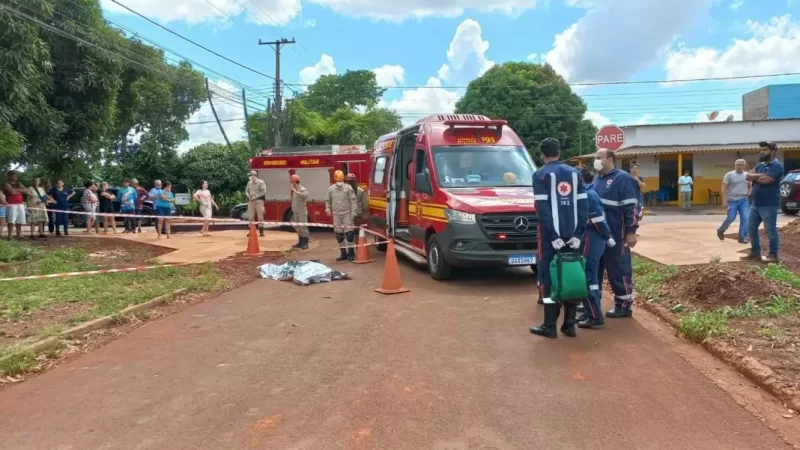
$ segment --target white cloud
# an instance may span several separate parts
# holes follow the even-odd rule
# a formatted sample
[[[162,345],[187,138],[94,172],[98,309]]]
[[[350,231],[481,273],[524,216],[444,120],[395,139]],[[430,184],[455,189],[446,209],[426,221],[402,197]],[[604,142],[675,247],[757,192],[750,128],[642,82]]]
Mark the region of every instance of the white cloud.
[[[766,22],[747,21],[750,39],[734,39],[733,44],[724,50],[708,47],[689,48],[682,44],[667,54],[665,68],[668,79],[685,79],[755,75],[800,71],[800,26],[789,14],[773,18]]]
[[[317,21],[313,19],[311,19],[305,21],[304,26],[307,28],[315,28],[317,24]]]
[[[399,65],[388,65],[388,64],[372,70],[376,76],[376,80],[379,86],[390,86],[390,87],[402,85],[405,81],[405,71],[403,67]]]
[[[695,20],[708,14],[712,0],[677,0],[663,1],[621,0],[597,0],[584,16],[555,37],[553,49],[546,54],[544,59],[570,82],[595,82],[625,80],[640,71],[649,67],[672,43],[679,34],[688,30]]]
[[[431,76],[424,87],[408,90],[403,90],[401,99],[388,102],[386,106],[397,111],[401,116],[405,125],[413,122],[428,115],[439,113],[449,113],[454,111],[456,103],[460,97],[460,93],[441,88],[441,81],[435,77]]]
[[[595,0],[565,0],[565,5],[576,8],[582,8],[587,9],[595,6],[596,2]]]
[[[322,54],[319,61],[312,66],[308,66],[302,69],[299,74],[299,83],[303,85],[309,85],[315,83],[322,75],[332,75],[337,73],[333,58],[326,54]]]
[[[531,53],[526,58],[528,62],[536,62],[539,57],[540,56],[536,53]]]
[[[733,116],[734,121],[742,121],[742,113],[741,108],[737,110],[722,110],[718,111],[718,115],[712,122],[721,122],[725,121],[729,116]],[[710,122],[709,115],[712,113],[698,113],[694,120],[697,122]]]
[[[193,147],[207,142],[224,143],[225,141],[213,116],[213,112],[209,103],[205,101],[199,110],[187,122],[209,122],[207,123],[186,125],[190,140],[184,142],[179,146],[178,151],[183,152]],[[212,97],[216,111],[221,120],[225,120],[244,116],[242,106],[230,100],[225,99],[212,93]],[[229,139],[233,141],[244,139],[245,135],[243,128],[245,121],[229,121],[221,122]],[[236,87],[221,80],[213,83],[216,87],[211,91],[229,91],[230,95],[224,94],[224,96],[234,98],[238,96]]]
[[[584,119],[589,119],[597,128],[607,125],[611,124],[610,119],[603,115],[599,113],[591,111],[587,111],[584,115]]]
[[[388,102],[386,106],[397,110],[403,118],[405,124],[413,123],[420,118],[437,113],[452,113],[462,93],[442,88],[445,81],[449,84],[464,84],[481,75],[491,68],[495,63],[487,59],[486,53],[490,42],[483,40],[481,26],[476,20],[466,19],[457,28],[447,52],[447,62],[439,70],[436,77],[429,78],[424,87],[402,91],[401,99]]]
[[[450,43],[447,53],[448,63],[439,68],[438,77],[451,83],[460,83],[467,82],[483,74],[496,64],[485,57],[489,47],[489,41],[483,40],[481,26],[477,21],[470,19],[465,19],[457,28],[454,36]]]
[[[730,5],[730,9],[735,11],[739,9],[744,3],[744,0],[733,0],[733,1]]]
[[[274,26],[280,26],[285,25],[300,14],[302,9],[301,0],[250,0],[246,2],[235,0],[124,0],[124,4],[132,9],[149,17],[163,22],[184,21],[190,24],[209,22],[225,22],[229,19],[245,13],[249,21]],[[109,0],[101,0],[104,9],[115,13],[130,14],[130,12]]]
[[[326,6],[339,13],[357,17],[366,17],[375,20],[383,20],[395,22],[401,22],[409,18],[443,17],[452,18],[461,16],[468,10],[490,13],[503,13],[513,17],[519,16],[524,12],[534,8],[537,4],[537,0],[412,0],[398,1],[376,0],[307,0],[311,3]]]

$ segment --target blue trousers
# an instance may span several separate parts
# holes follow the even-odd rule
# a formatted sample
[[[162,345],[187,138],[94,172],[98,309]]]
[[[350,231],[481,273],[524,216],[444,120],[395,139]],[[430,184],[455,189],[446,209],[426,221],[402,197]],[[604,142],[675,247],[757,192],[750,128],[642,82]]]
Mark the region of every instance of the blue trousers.
[[[720,232],[724,233],[736,218],[737,214],[739,215],[739,228],[738,237],[741,242],[747,238],[747,229],[750,207],[747,197],[742,199],[733,201],[728,200],[727,216],[719,228]]]
[[[760,240],[758,230],[762,222],[769,241],[769,255],[777,255],[779,248],[779,236],[777,230],[777,218],[778,206],[770,206],[758,207],[754,205],[750,207],[749,218],[747,227],[751,245],[751,251],[753,255],[761,255],[761,251]]]
[[[600,264],[602,256],[606,247],[606,242],[599,233],[589,231],[586,234],[580,250],[585,259],[585,270],[588,287],[589,297],[584,300],[583,304],[587,315],[596,321],[603,321],[602,308],[601,304],[602,296],[601,285]]]
[[[614,294],[615,307],[627,310],[631,308],[633,300],[632,269],[631,249],[624,244],[624,239],[620,238],[614,247],[606,247],[600,260],[600,265],[598,271],[598,285],[602,287],[603,281],[603,272],[607,271],[610,285]]]
[[[64,232],[68,232],[68,224],[69,222],[68,213],[62,213],[58,212],[60,213],[55,213],[55,231],[59,231],[62,226]],[[68,209],[68,207],[63,207],[64,211]],[[60,206],[59,209],[63,209]]]
[[[549,268],[551,262],[555,255],[555,250],[549,241],[543,243],[540,238],[539,243],[537,263],[537,279],[539,286],[539,292],[541,297],[545,303],[552,303],[551,299],[551,284]]]

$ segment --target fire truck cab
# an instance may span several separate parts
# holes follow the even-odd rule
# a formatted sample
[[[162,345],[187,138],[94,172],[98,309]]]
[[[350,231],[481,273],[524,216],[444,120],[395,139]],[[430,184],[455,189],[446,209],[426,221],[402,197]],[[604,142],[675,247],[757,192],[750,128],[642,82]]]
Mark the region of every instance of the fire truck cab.
[[[261,155],[250,160],[251,168],[257,171],[259,178],[266,183],[267,193],[264,204],[265,212],[264,217],[266,221],[290,222],[292,217],[291,202],[290,176],[295,173],[300,177],[301,183],[309,191],[308,210],[308,222],[331,224],[333,219],[325,214],[325,203],[329,186],[334,183],[333,175],[336,170],[342,170],[345,175],[351,173],[355,174],[360,187],[366,189],[366,181],[370,163],[370,151],[363,145],[328,145],[320,146],[282,147],[263,150]]]
[[[435,115],[420,120],[413,125],[379,138],[374,148],[369,179],[369,208],[368,227],[394,239],[396,251],[421,264],[426,264],[433,279],[441,280],[450,277],[453,267],[482,267],[529,266],[536,271],[538,224],[532,188],[532,178],[535,166],[523,143],[504,120],[494,120],[478,115]]]

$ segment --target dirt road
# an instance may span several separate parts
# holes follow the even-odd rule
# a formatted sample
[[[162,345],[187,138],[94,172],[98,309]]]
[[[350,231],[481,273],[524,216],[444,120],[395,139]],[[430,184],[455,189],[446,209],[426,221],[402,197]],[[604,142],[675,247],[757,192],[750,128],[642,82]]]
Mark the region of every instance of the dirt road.
[[[0,449],[313,449],[360,448],[391,449],[676,448],[777,449],[786,446],[771,431],[635,321],[614,322],[606,330],[580,331],[577,339],[544,340],[528,334],[528,326],[541,320],[529,270],[491,274],[472,273],[456,283],[434,283],[426,274],[406,266],[401,269],[410,294],[383,297],[372,292],[382,274],[382,260],[366,266],[345,265],[355,280],[301,288],[285,282],[259,281],[150,324],[114,342],[0,394]]]

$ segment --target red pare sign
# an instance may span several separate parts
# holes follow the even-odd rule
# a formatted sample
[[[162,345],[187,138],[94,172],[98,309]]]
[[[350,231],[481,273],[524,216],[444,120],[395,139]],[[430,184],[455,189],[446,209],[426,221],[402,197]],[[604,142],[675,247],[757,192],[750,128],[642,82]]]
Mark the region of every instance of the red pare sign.
[[[596,135],[596,147],[599,149],[606,149],[614,151],[619,150],[625,143],[624,132],[620,127],[613,125],[608,125],[601,128]]]

